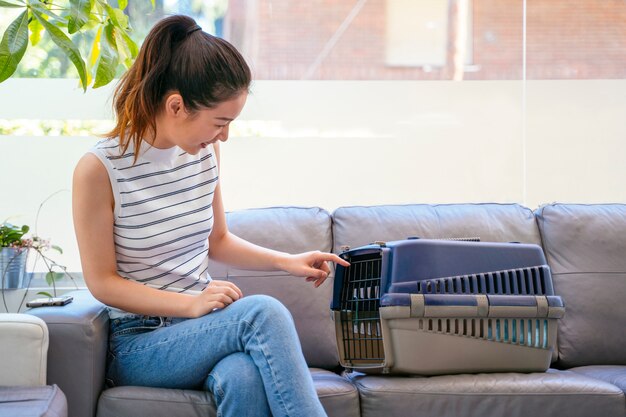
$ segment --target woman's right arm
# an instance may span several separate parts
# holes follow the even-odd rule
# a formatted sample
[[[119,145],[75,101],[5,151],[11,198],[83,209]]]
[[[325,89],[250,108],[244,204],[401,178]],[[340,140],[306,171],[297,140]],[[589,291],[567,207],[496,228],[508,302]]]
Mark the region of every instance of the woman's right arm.
[[[198,317],[209,313],[216,308],[223,308],[241,297],[241,291],[231,283],[220,281],[214,281],[199,295],[190,295],[158,290],[123,278],[117,273],[113,229],[114,218],[113,214],[114,199],[109,178],[106,169],[94,154],[85,154],[78,163],[74,173],[72,198],[74,226],[78,243],[84,279],[91,293],[104,304],[134,313],[155,316],[188,317]]]

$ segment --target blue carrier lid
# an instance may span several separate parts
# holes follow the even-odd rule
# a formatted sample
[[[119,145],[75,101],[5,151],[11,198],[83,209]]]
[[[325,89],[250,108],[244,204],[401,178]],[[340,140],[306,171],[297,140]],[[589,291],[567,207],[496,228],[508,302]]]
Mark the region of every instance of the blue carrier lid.
[[[383,291],[387,290],[389,285],[396,283],[490,272],[494,271],[515,269],[547,264],[545,257],[541,248],[534,244],[503,243],[495,242],[470,242],[424,239],[387,242],[386,246],[390,251],[390,276],[388,280],[388,285],[383,285]]]
[[[453,241],[429,239],[409,239],[399,241],[379,242],[345,251],[339,255],[353,264],[349,267],[336,266],[331,310],[341,310],[344,302],[369,301],[390,292],[422,293],[487,294],[550,295],[554,294],[550,273],[542,250],[538,245],[513,243]],[[371,270],[362,266],[371,261],[376,263],[376,275],[371,275]],[[361,295],[365,290],[369,296]]]

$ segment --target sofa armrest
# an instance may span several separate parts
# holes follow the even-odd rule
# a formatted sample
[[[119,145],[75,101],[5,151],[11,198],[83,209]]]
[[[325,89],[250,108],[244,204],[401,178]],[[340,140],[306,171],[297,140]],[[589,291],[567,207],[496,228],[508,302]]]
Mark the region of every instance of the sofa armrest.
[[[73,302],[61,307],[45,307],[28,310],[27,313],[37,316],[44,320],[48,326],[49,334],[48,366],[47,379],[48,384],[57,384],[66,395],[70,417],[93,417],[96,413],[97,401],[104,386],[109,323],[109,318],[106,306],[99,302],[85,289],[66,294],[74,297]]]
[[[0,370],[0,387],[15,386],[37,386],[46,384],[47,355],[49,339],[47,326],[40,318],[25,314],[4,314],[0,315]]]

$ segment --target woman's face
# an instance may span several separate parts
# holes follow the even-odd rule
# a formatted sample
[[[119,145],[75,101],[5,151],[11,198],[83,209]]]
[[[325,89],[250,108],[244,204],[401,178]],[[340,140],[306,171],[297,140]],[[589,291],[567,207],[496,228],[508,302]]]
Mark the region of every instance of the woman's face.
[[[188,153],[195,155],[208,145],[217,141],[227,141],[229,132],[229,125],[241,112],[247,99],[247,92],[243,92],[233,99],[223,102],[212,108],[189,112],[181,105],[182,99],[176,93],[168,97],[164,114],[157,119],[157,137],[152,145],[158,148],[168,148],[176,145]]]

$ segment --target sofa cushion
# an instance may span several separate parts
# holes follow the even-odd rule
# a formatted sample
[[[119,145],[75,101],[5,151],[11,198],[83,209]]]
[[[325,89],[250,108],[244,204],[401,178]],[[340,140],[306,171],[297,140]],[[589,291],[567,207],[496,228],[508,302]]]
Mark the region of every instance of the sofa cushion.
[[[404,417],[408,415],[415,417],[452,416],[459,417],[518,416],[585,417],[594,415],[606,417],[624,417],[624,393],[614,385],[571,372],[550,370],[546,373],[519,374],[513,373],[462,375],[453,375],[430,377],[404,377],[370,376],[354,373],[349,376],[360,392],[362,417],[384,416],[389,417]]]
[[[201,391],[149,388],[141,387],[116,387],[103,392],[99,401],[97,417],[168,417],[172,416],[183,417],[201,417],[216,416],[215,404],[210,393]],[[355,387],[346,379],[341,376],[322,369],[310,369],[319,398],[329,417],[359,417],[359,396]]]
[[[310,369],[318,396],[329,417],[360,417],[359,394],[355,386],[348,380],[344,377],[323,369]]]
[[[44,417],[67,417],[68,413],[67,401],[63,392],[55,385],[50,385],[46,386],[0,387],[0,416],[23,417],[31,417],[35,416]]]
[[[424,238],[443,238],[480,237],[482,241],[505,242],[518,241],[524,243],[540,244],[540,237],[532,211],[517,204],[488,204],[402,205],[393,205],[362,207],[342,207],[333,212],[333,222],[334,251],[338,253],[343,245],[355,247],[378,241],[400,240],[412,236],[418,236]]]
[[[623,328],[626,315],[626,229],[626,204],[588,205],[564,204],[551,204],[538,209],[536,213],[546,256],[551,269],[556,293],[563,297],[566,307],[566,313],[558,328],[559,364],[564,367],[601,364],[614,365],[626,365],[626,333]]]
[[[624,392],[626,393],[626,366],[598,365],[587,366],[572,368],[570,370],[587,376],[608,382],[620,388]]]
[[[283,272],[246,271],[213,263],[210,272],[214,279],[226,279],[239,286],[245,295],[266,294],[277,298],[288,308],[293,316],[305,358],[310,366],[331,369],[338,365],[338,357],[329,307],[332,290],[332,277],[323,285],[316,289],[302,278],[297,278]],[[316,250],[330,251],[332,247],[331,222],[330,213],[319,208],[276,207],[272,208],[244,210],[228,213],[227,218],[229,230],[239,237],[264,247],[290,253],[297,253]]]
[[[200,391],[125,386],[108,389],[103,392],[99,399],[97,417],[157,417],[161,416],[194,417],[204,416],[215,417],[216,413],[214,402],[212,397],[209,393]]]

